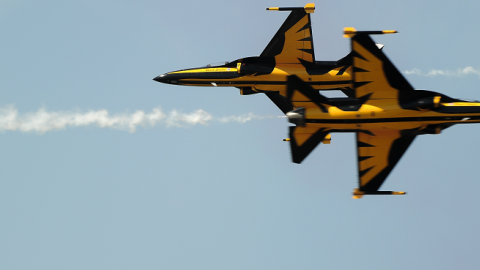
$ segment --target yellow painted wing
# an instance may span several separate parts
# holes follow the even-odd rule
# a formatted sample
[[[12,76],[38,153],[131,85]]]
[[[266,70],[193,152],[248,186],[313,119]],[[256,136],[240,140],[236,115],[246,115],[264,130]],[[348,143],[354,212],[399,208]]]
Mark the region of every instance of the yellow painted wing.
[[[328,129],[318,125],[305,125],[305,123],[295,122],[291,123],[296,123],[297,127],[290,127],[290,144],[292,156],[292,161],[295,163],[301,163],[313,150],[320,143],[329,135]],[[296,109],[302,108],[308,110],[317,109],[326,111],[322,103],[327,99],[316,91],[314,91],[310,86],[295,75],[292,75],[287,77],[287,101]]]
[[[359,185],[359,191],[364,192],[376,192],[379,188],[413,141],[416,136],[410,132],[404,132],[397,130],[369,130],[371,131],[357,132],[357,149],[358,163]]]
[[[302,9],[296,9],[291,12],[289,16],[277,32],[260,56],[263,57],[275,57],[276,64],[294,64],[313,65],[315,60],[310,16],[311,15]]]
[[[329,133],[326,129],[319,126],[310,127],[308,126],[304,127],[297,126],[293,127],[290,127],[290,133],[289,131],[290,139],[290,144],[292,156],[292,161],[299,164],[312,152],[314,148],[324,140]]]
[[[398,91],[409,90],[414,90],[408,82],[381,50],[376,45],[372,39],[368,35],[362,34],[357,34],[351,38],[351,42],[353,57],[353,84],[355,93],[357,98],[363,97],[367,95],[371,95],[368,99],[398,99]]]

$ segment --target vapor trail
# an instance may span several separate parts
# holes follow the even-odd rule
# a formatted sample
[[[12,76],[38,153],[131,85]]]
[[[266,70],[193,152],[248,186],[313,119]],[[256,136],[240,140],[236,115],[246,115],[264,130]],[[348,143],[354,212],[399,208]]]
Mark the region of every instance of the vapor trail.
[[[156,107],[149,113],[139,110],[129,114],[128,113],[111,115],[106,109],[98,110],[91,110],[86,112],[76,111],[64,112],[66,111],[52,112],[42,108],[33,113],[20,114],[16,108],[12,105],[0,107],[0,132],[10,131],[35,132],[42,134],[48,131],[65,129],[70,127],[95,126],[102,128],[110,128],[124,130],[134,133],[138,127],[153,127],[157,125],[162,125],[166,127],[186,127],[196,125],[207,125],[212,122],[227,123],[233,122],[244,123],[255,119],[278,118],[275,116],[257,116],[251,113],[243,115],[216,118],[209,113],[201,109],[195,111],[190,113],[183,113],[176,110],[173,110],[168,113],[163,112],[160,107]]]
[[[455,71],[449,70],[439,70],[433,69],[427,72],[422,72],[420,69],[416,68],[409,70],[404,71],[404,74],[410,75],[410,74],[429,77],[438,76],[459,77],[467,75],[478,75],[480,79],[480,70],[476,70],[476,69],[470,66],[468,66],[464,68],[460,68]]]

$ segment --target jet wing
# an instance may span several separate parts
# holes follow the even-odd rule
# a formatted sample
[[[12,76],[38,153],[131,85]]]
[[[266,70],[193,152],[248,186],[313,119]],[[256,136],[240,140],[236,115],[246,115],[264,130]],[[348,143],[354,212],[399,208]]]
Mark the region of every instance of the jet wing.
[[[384,34],[397,33],[393,30],[379,31],[357,31],[353,28],[345,28],[345,36],[351,38],[351,45],[353,60],[353,85],[356,98],[368,97],[368,100],[377,99],[394,99],[399,100],[401,93],[411,93],[414,89],[382,51],[374,42],[369,35],[374,34]],[[384,129],[386,130],[373,130],[357,131],[357,142],[358,171],[359,179],[359,188],[354,191],[354,198],[360,198],[364,195],[369,194],[405,194],[404,192],[382,191],[378,190],[413,141],[416,136],[414,132]]]
[[[351,37],[351,48],[353,56],[353,84],[356,98],[360,98],[370,94],[369,99],[398,99],[399,95],[399,91],[414,90],[413,88],[381,50],[370,37],[369,34],[379,34],[396,33],[392,30],[382,31],[357,31],[353,28],[345,28],[345,37]]]
[[[359,188],[354,191],[354,198],[358,199],[364,195],[383,194],[405,194],[404,192],[378,191],[378,190],[389,174],[393,169],[413,141],[416,136],[413,132],[403,132],[399,130],[370,130],[368,131],[357,132],[356,138],[357,142],[358,171],[359,181]]]
[[[287,101],[295,110],[287,113],[287,116],[292,113],[298,115],[299,119],[296,121],[288,120],[294,124],[298,125],[290,128],[289,132],[290,138],[290,145],[292,156],[292,161],[295,163],[300,163],[322,142],[329,142],[327,136],[330,137],[329,132],[327,129],[317,125],[305,125],[304,121],[305,115],[305,108],[310,108],[317,107],[321,110],[325,110],[321,102],[326,102],[326,98],[316,91],[310,86],[295,75],[292,75],[287,77]]]
[[[313,65],[315,60],[311,24],[310,13],[313,13],[315,8],[313,4],[308,4],[304,7],[285,8],[279,7],[266,9],[270,10],[291,11],[291,13],[261,54],[260,57],[275,57],[276,64],[303,64],[304,66]]]
[[[292,156],[292,161],[295,163],[300,164],[313,150],[319,144],[325,140],[328,135],[329,137],[329,132],[324,129],[319,127],[315,128],[295,126],[289,127],[290,145]]]

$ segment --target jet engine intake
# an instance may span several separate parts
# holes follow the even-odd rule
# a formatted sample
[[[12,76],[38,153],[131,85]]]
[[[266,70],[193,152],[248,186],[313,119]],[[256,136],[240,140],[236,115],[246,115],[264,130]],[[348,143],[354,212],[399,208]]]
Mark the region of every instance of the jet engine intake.
[[[248,57],[243,59],[237,63],[237,70],[240,75],[263,75],[270,74],[274,70],[275,66],[275,57]]]
[[[258,72],[258,71],[255,64],[241,63],[240,63],[238,67],[238,73],[242,75],[252,75]]]
[[[421,98],[408,103],[403,106],[402,107],[406,109],[420,109],[424,110],[427,109],[431,110],[439,107],[440,105],[441,96],[433,96],[431,97]]]
[[[252,89],[252,87],[240,87],[239,90],[240,88],[240,93],[241,95],[245,95],[258,94],[259,92]]]
[[[439,125],[428,125],[423,129],[419,130],[420,134],[440,134],[442,129],[443,128]]]
[[[331,142],[331,134],[327,134],[329,135],[326,135],[324,139],[322,141],[323,144],[330,144]]]
[[[254,63],[242,63],[238,65],[238,73],[241,75],[253,75],[255,74],[260,75],[265,74],[269,74],[273,71],[272,67]]]

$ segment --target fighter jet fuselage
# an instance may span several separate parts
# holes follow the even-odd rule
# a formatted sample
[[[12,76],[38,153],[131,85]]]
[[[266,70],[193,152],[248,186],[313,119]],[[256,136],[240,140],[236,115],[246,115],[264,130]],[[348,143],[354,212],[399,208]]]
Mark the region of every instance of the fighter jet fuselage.
[[[286,8],[268,8],[268,10],[287,10],[292,12],[259,57],[249,57],[222,64],[171,72],[155,77],[156,81],[172,84],[195,86],[231,86],[239,88],[242,95],[263,93],[283,111],[290,122],[296,126],[289,126],[289,137],[284,141],[289,141],[293,163],[300,163],[320,144],[331,144],[331,133],[344,132],[356,133],[356,139],[358,174],[358,187],[353,191],[354,198],[360,198],[365,195],[402,195],[406,192],[379,190],[383,183],[417,136],[425,134],[438,134],[443,130],[456,124],[473,123],[480,123],[480,102],[456,99],[437,92],[424,90],[415,90],[382,51],[383,45],[374,42],[369,35],[397,33],[393,30],[373,31],[358,31],[351,27],[344,28],[344,36],[351,39],[351,53],[337,61],[315,61],[310,15],[314,9],[314,4],[308,4],[304,7]],[[347,97],[343,98],[326,98],[318,90],[340,89]]]
[[[347,61],[318,61],[310,65],[303,65],[300,63],[291,63],[277,64],[274,57],[249,57],[218,65],[208,65],[203,67],[180,70],[166,73],[159,76],[154,79],[159,82],[179,85],[196,86],[227,86],[240,88],[242,95],[274,91],[278,92],[284,96],[286,92],[287,76],[294,74],[309,84],[312,88],[317,90],[334,89],[346,89],[351,88],[351,77],[349,71],[350,65],[343,63]]]
[[[341,90],[348,96],[354,95],[352,89],[351,64],[352,57],[350,54],[337,61],[315,61],[315,57],[312,34],[310,13],[314,12],[314,4],[308,4],[304,7],[278,8],[267,8],[267,10],[292,11],[283,24],[259,56],[248,57],[220,64],[180,70],[166,73],[154,78],[158,82],[180,85],[197,86],[228,86],[240,88],[240,95],[264,93],[285,113],[293,109],[285,99],[286,95],[287,76],[295,75],[305,81],[315,90]]]
[[[457,124],[480,123],[480,102],[457,99],[432,91],[414,89],[370,37],[370,35],[395,33],[395,31],[357,31],[353,28],[345,28],[345,36],[351,38],[352,58],[353,97],[336,99],[327,98],[315,91],[304,81],[293,75],[287,78],[287,102],[291,103],[294,109],[286,114],[290,122],[297,126],[290,127],[289,137],[293,162],[301,163],[315,147],[322,143],[331,142],[331,133],[344,132],[356,133],[359,187],[353,191],[354,198],[360,198],[364,195],[387,194],[400,195],[406,192],[386,191],[378,190],[416,137],[425,134],[438,134],[443,130]]]

